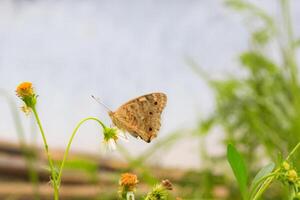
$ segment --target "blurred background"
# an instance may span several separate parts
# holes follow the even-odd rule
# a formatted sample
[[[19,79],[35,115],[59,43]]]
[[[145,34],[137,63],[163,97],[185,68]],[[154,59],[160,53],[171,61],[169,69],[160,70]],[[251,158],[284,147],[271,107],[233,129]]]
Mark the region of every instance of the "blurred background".
[[[179,196],[185,199],[240,199],[233,177],[225,157],[227,143],[233,143],[241,150],[251,173],[271,160],[275,160],[280,151],[285,156],[300,139],[300,97],[297,67],[300,26],[300,2],[284,0],[248,1],[241,0],[139,1],[106,1],[102,0],[74,1],[2,0],[0,4],[0,183],[0,199],[51,199],[45,156],[42,152],[42,140],[33,117],[20,112],[21,103],[15,95],[15,88],[21,81],[31,81],[39,96],[37,108],[47,135],[50,150],[58,164],[62,157],[63,152],[74,127],[83,117],[96,116],[109,125],[111,122],[105,109],[92,99],[91,94],[98,97],[113,110],[132,98],[158,90],[168,95],[168,103],[162,118],[162,128],[157,138],[149,144],[131,137],[128,142],[119,142],[117,151],[107,152],[102,148],[103,135],[97,124],[90,122],[81,127],[72,145],[72,152],[63,181],[62,199],[117,199],[118,179],[121,172],[130,171],[138,174],[141,184],[141,194],[158,181],[167,178],[175,184],[174,197]],[[276,185],[276,191],[266,195],[266,199],[283,199],[287,191]],[[29,157],[23,155],[24,146],[36,149]],[[295,165],[300,167],[299,159]]]

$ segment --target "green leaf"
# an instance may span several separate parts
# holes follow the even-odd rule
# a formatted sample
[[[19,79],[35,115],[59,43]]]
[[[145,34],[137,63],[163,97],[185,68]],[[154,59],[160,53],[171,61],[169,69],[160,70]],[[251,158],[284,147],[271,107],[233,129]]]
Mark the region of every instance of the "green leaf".
[[[278,68],[270,59],[264,56],[263,55],[253,51],[243,53],[240,57],[240,60],[243,65],[252,71],[253,74],[256,74],[263,71],[267,71],[269,76],[277,72]]]
[[[226,0],[225,3],[226,5],[234,9],[239,10],[243,10],[247,8],[248,6],[248,4],[242,1],[238,0]]]
[[[91,160],[86,159],[82,158],[75,158],[73,159],[67,160],[65,164],[65,168],[67,169],[76,170],[84,171],[88,173],[93,173],[97,172],[98,168],[98,163]]]
[[[211,116],[211,117],[203,121],[199,124],[199,131],[198,131],[200,134],[201,135],[207,134],[211,129],[213,126],[216,120],[216,117],[215,116]]]
[[[262,9],[249,1],[239,0],[227,0],[225,1],[225,5],[226,5],[237,11],[246,11],[250,14],[252,18],[257,18],[261,20],[269,29],[273,30],[274,28],[274,21],[272,17],[263,9]]]
[[[252,188],[258,183],[259,180],[260,182],[260,179],[268,175],[272,172],[275,167],[275,163],[271,162],[273,163],[270,163],[261,169],[256,175],[253,180],[250,189],[251,187],[251,191],[252,190],[256,188]]]
[[[236,178],[241,192],[244,200],[246,200],[248,196],[247,186],[248,176],[246,166],[244,161],[242,157],[233,145],[229,144],[227,147],[227,158],[230,165]]]
[[[258,30],[252,33],[252,38],[253,42],[257,43],[261,45],[263,45],[267,44],[270,38],[270,33],[269,29],[265,28]]]

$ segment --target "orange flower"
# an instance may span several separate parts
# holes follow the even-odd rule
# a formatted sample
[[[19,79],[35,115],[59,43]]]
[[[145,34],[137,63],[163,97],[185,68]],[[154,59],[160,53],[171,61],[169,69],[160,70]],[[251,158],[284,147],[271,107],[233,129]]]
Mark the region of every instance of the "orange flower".
[[[32,86],[32,83],[30,82],[23,82],[17,86],[16,92],[17,96],[21,98],[21,100],[25,103],[26,107],[25,111],[26,110],[28,110],[33,109],[36,103],[36,97],[37,97]]]
[[[17,96],[19,96],[21,98],[29,97],[34,96],[34,91],[32,85],[32,83],[30,82],[24,82],[20,84],[19,84],[16,90]]]
[[[123,175],[122,173],[119,183],[122,186],[127,186],[131,188],[134,188],[138,182],[137,176],[134,174],[128,173],[124,173]]]
[[[121,177],[119,181],[119,186],[120,184],[119,190],[119,194],[122,199],[132,199],[134,200],[134,193],[136,189],[136,185],[138,182],[137,176],[135,174],[127,173],[123,173],[125,174],[121,174]]]

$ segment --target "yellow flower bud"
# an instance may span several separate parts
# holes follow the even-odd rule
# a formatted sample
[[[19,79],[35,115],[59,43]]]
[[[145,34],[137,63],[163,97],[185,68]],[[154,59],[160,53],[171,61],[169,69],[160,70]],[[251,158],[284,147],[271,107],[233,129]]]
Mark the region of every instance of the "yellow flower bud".
[[[289,181],[295,183],[297,180],[298,176],[296,171],[292,169],[293,170],[289,170],[287,174],[287,177]]]
[[[284,161],[282,164],[282,166],[285,170],[289,170],[290,168],[290,166],[288,162]]]

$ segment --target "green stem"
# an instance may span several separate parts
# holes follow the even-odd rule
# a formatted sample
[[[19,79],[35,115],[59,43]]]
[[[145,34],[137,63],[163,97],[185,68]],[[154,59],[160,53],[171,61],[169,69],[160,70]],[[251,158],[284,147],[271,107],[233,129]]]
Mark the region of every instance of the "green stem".
[[[78,123],[73,131],[68,143],[67,147],[65,151],[64,155],[60,168],[57,180],[59,185],[60,185],[61,181],[62,173],[64,166],[68,156],[71,145],[72,142],[80,126],[85,122],[89,120],[93,120],[97,122],[101,125],[103,129],[105,129],[105,125],[98,119],[94,117],[88,117],[83,119]]]
[[[288,161],[291,157],[298,149],[300,146],[300,142],[298,142],[298,143],[289,154],[286,159]]]
[[[34,200],[38,200],[40,199],[39,190],[39,184],[38,186],[39,179],[38,175],[34,167],[34,162],[36,158],[34,156],[36,155],[28,155],[28,153],[24,154],[26,162],[27,167],[28,165],[28,169],[29,179],[30,181],[33,185]],[[26,151],[25,149],[24,151]]]
[[[291,82],[291,88],[293,93],[295,97],[294,99],[294,103],[297,109],[300,110],[299,98],[300,98],[298,79],[298,73],[296,57],[295,46],[295,42],[293,29],[291,16],[289,0],[281,0],[281,10],[283,21],[283,25],[284,25],[283,29],[285,30],[285,34],[283,39],[285,40],[285,47],[283,50],[283,56],[285,64],[288,68],[290,72]]]
[[[275,177],[276,176],[271,176],[273,177],[268,178],[262,186],[255,195],[253,199],[251,200],[257,200],[265,191],[270,185]],[[294,153],[298,150],[300,146],[300,142],[298,142],[298,143],[289,154],[286,159],[286,161],[288,161]],[[280,171],[280,167],[276,169],[272,174],[275,174],[279,172]]]
[[[14,122],[18,139],[21,151],[25,159],[26,165],[28,169],[28,171],[29,179],[33,186],[34,198],[36,200],[40,200],[39,196],[38,183],[38,175],[35,169],[34,168],[34,158],[32,155],[31,149],[28,146],[25,139],[25,132],[23,127],[21,123],[21,119],[16,111],[16,107],[17,107],[15,103],[8,94],[7,92],[0,89],[0,96],[3,96],[7,101],[9,105]]]
[[[264,192],[269,186],[272,182],[275,177],[276,176],[271,176],[273,177],[268,178],[263,184],[262,186],[255,195],[253,199],[251,200],[257,200]],[[273,173],[274,174],[278,173],[280,170],[280,168],[276,169]]]
[[[291,18],[290,9],[289,0],[281,0],[282,16],[283,20],[284,28],[286,31],[285,40],[286,38],[286,62],[291,68],[291,72],[295,74],[291,74],[294,79],[296,78],[297,74],[297,66],[295,56],[295,44],[294,46],[295,41],[294,36],[292,22]],[[293,80],[296,81],[298,80]]]
[[[278,174],[274,172],[270,174],[261,178],[253,187],[252,190],[253,191],[257,190],[258,186],[264,181],[267,179],[274,177],[274,176]],[[250,193],[250,199],[253,199],[251,198],[253,195],[253,193]],[[257,195],[258,191],[254,194]],[[264,182],[262,185],[265,184]]]
[[[41,133],[44,145],[45,150],[47,155],[47,158],[48,160],[51,173],[53,186],[54,188],[54,199],[57,200],[59,199],[59,190],[55,173],[55,170],[53,162],[50,154],[48,145],[44,131],[40,120],[37,112],[35,106],[33,106],[32,109],[33,112],[37,122],[39,128]]]

